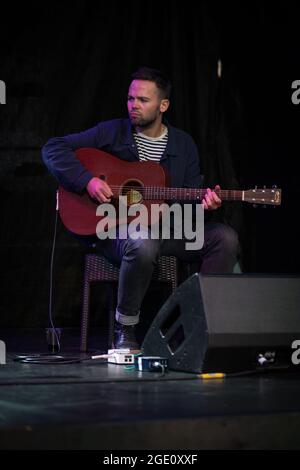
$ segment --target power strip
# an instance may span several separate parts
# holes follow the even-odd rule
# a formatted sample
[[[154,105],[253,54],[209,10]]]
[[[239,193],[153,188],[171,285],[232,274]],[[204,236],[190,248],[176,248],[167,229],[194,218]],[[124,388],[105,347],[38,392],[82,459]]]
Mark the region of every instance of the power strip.
[[[134,364],[135,362],[135,358],[134,354],[131,354],[129,349],[118,349],[120,350],[114,349],[110,349],[112,350],[108,350],[108,363],[112,363],[122,365],[127,365]]]

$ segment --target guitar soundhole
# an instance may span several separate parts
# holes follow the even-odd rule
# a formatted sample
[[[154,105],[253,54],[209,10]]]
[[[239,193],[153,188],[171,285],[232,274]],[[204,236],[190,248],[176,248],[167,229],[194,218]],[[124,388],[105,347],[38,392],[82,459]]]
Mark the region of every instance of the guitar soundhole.
[[[141,183],[139,181],[135,180],[127,180],[122,187],[121,193],[122,195],[127,197],[127,204],[130,205],[134,204],[141,203],[143,199],[143,187]]]

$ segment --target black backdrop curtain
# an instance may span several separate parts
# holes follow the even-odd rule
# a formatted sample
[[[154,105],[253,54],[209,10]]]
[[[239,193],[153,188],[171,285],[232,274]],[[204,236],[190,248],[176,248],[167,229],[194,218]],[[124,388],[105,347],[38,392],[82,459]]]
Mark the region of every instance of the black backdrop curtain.
[[[164,70],[172,79],[173,89],[168,119],[172,124],[189,132],[197,143],[206,184],[211,187],[218,183],[225,188],[235,188],[277,184],[286,187],[284,207],[274,211],[255,211],[250,207],[227,203],[214,217],[223,219],[236,228],[240,236],[244,269],[250,272],[298,272],[299,255],[296,246],[297,232],[290,238],[284,229],[291,216],[297,191],[296,173],[282,164],[293,161],[295,137],[291,132],[297,118],[290,102],[290,83],[299,77],[299,61],[292,52],[296,49],[295,15],[289,8],[271,9],[263,2],[225,3],[221,6],[216,2],[185,2],[177,6],[172,1],[140,3],[112,1],[108,3],[75,2],[62,4],[49,2],[32,7],[28,4],[6,10],[1,22],[0,41],[0,79],[5,81],[7,89],[6,105],[0,107],[0,172],[2,209],[1,256],[7,263],[1,283],[5,293],[2,297],[0,322],[3,326],[46,324],[50,257],[54,221],[55,183],[41,163],[40,148],[49,137],[83,130],[102,120],[126,116],[126,95],[131,73],[141,64]],[[55,308],[63,323],[70,325],[79,323],[82,249],[59,227],[55,283],[56,287]],[[223,73],[218,77],[218,61]],[[289,250],[282,249],[288,242]]]

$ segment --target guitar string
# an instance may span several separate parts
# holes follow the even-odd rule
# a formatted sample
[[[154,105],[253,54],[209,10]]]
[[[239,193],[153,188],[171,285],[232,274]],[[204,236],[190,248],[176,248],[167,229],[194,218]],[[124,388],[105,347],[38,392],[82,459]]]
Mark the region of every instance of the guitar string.
[[[129,191],[133,190],[141,193],[148,198],[166,198],[191,199],[191,197],[195,197],[197,199],[203,198],[206,193],[206,189],[200,188],[179,188],[157,187],[146,187],[126,186],[112,185],[109,187],[119,193],[122,191]],[[243,192],[248,193],[254,191],[256,192],[258,190],[236,190],[231,189],[227,190],[216,190],[217,195],[218,195],[222,198],[227,198],[231,200],[241,200]],[[262,201],[263,203],[267,203],[269,201],[274,203],[274,194],[275,190],[273,188],[272,190],[264,189],[263,194],[264,197]],[[257,196],[252,200],[256,199],[257,203]],[[252,197],[254,195],[251,193]]]
[[[204,194],[208,191],[206,189],[196,188],[180,188],[158,187],[153,187],[149,186],[145,187],[129,186],[110,185],[110,189],[111,188],[118,190],[127,189],[125,190],[146,191],[154,190],[152,191],[181,192],[199,192]],[[231,192],[241,193],[244,190],[236,190],[231,189],[227,190],[215,190],[216,193],[219,194]]]
[[[158,196],[162,194],[159,193],[163,193],[162,195],[168,195],[176,197],[176,195],[181,197],[186,196],[187,198],[191,195],[202,197],[208,192],[203,189],[199,189],[193,188],[189,189],[185,188],[177,188],[155,187],[147,187],[139,188],[132,186],[120,186],[110,185],[110,188],[118,192],[123,191],[135,191],[143,193],[151,194]],[[239,190],[217,190],[216,193],[221,196],[226,197],[226,195],[231,196],[241,197],[243,191]]]
[[[158,186],[147,186],[141,187],[135,186],[131,186],[123,185],[125,186],[115,185],[110,185],[110,188],[113,188],[117,190],[124,189],[141,191],[146,190],[150,190],[177,191],[175,192],[181,191],[188,192],[186,191],[192,192],[196,191],[206,193],[207,189],[199,188],[182,188]],[[255,193],[260,192],[267,195],[271,193],[275,193],[279,189],[275,190],[271,189],[257,190],[258,189],[252,190],[250,189],[246,190],[228,189],[224,190],[220,189],[221,190],[212,190],[219,194],[230,192],[240,193],[244,191],[249,192],[253,192]]]

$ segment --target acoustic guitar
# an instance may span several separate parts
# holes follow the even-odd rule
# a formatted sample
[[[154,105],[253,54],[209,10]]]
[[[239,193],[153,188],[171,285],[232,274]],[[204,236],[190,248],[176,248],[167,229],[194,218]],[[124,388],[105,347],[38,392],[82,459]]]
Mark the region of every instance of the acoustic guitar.
[[[163,166],[155,162],[129,162],[121,160],[103,151],[92,148],[82,148],[75,152],[77,159],[96,177],[105,180],[113,192],[112,201],[117,208],[119,196],[125,196],[128,206],[141,203],[150,209],[152,203],[161,204],[166,202],[170,203],[180,201],[197,201],[201,202],[206,193],[206,189],[190,188],[174,188],[168,186],[168,176]],[[60,216],[65,227],[72,232],[79,235],[96,235],[96,226],[103,216],[98,216],[96,212],[99,202],[92,199],[87,192],[80,195],[69,191],[60,186],[58,191]],[[276,206],[281,204],[281,190],[277,188],[267,189],[255,189],[245,190],[215,190],[219,197],[224,201],[240,201],[255,204],[272,205]],[[117,218],[116,225],[121,222]]]

